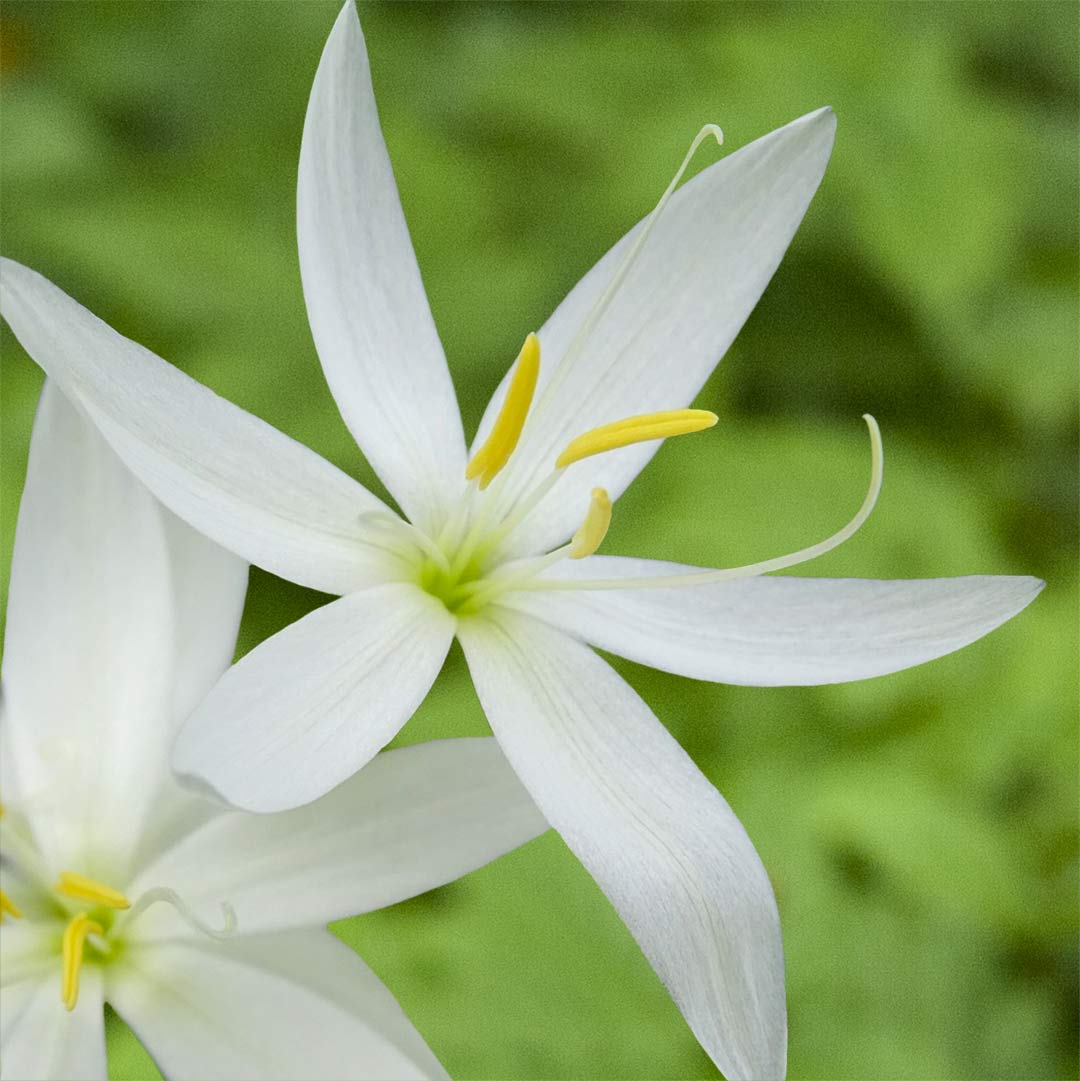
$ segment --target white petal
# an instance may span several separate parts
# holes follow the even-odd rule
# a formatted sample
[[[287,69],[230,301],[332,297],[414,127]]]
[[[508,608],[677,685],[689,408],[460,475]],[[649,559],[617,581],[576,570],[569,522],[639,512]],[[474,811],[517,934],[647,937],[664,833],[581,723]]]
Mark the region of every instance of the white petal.
[[[169,554],[174,598],[175,624],[174,630],[175,666],[173,713],[178,722],[186,718],[232,662],[248,584],[248,566],[246,562],[194,530],[170,512],[162,509]]]
[[[755,686],[812,685],[852,681],[890,673],[940,657],[977,640],[1022,610],[1046,584],[1031,577],[985,576],[906,580],[836,579],[765,576],[695,587],[566,592],[519,592],[505,601],[605,650],[666,671],[700,679]],[[694,573],[703,568],[649,560],[595,556],[577,563],[560,563],[552,577],[596,579]]]
[[[479,738],[437,741],[383,752],[358,774],[309,806],[276,815],[226,814],[190,836],[143,873],[131,892],[162,886],[174,888],[208,924],[220,922],[222,901],[232,905],[242,934],[324,924],[332,920],[381,908],[450,882],[544,832],[549,827],[493,739]],[[141,915],[131,931],[143,939],[184,933],[178,916],[165,905]]]
[[[444,1078],[446,1074],[385,987],[358,957],[324,930],[238,938],[227,943],[174,943],[135,948],[110,977],[109,1001],[140,1038],[166,1077],[201,1081],[304,1078],[391,1081],[398,1078]]]
[[[221,398],[147,350],[117,333],[40,275],[6,258],[0,264],[0,311],[30,356],[84,407],[125,463],[179,516],[222,545],[275,574],[324,592],[341,593],[387,578],[385,554],[363,545],[359,515],[385,506],[333,465],[262,421]]]
[[[60,998],[60,975],[58,962],[48,975],[3,986],[0,990],[0,1081],[105,1081],[107,1073],[101,969],[86,965],[80,975],[79,1000],[71,1013],[65,1009]]]
[[[312,330],[325,375],[344,419],[367,458],[409,517],[426,529],[438,523],[446,497],[464,487],[465,441],[452,383],[421,280],[379,124],[364,41],[353,2],[347,0],[330,34],[314,81],[303,134],[298,179],[298,238],[303,287]]]
[[[251,651],[223,677],[185,725],[174,749],[173,764],[177,771],[201,782],[236,806],[255,811],[280,811],[315,800],[362,767],[392,738],[420,704],[442,666],[453,637],[455,621],[442,604],[414,586],[398,583],[356,592],[312,612]]]
[[[516,612],[495,611],[485,620],[462,621],[459,633],[482,705],[510,761],[546,816],[610,899],[715,1064],[730,1078],[780,1078],[785,1071],[786,1023],[779,919],[768,878],[750,841],[733,812],[630,687],[585,645]]]
[[[780,262],[822,178],[833,143],[836,119],[829,108],[805,116],[725,157],[679,189],[663,211],[635,263],[564,378],[549,389],[549,381],[588,314],[603,293],[643,223],[639,223],[588,272],[540,330],[542,365],[534,411],[508,469],[504,498],[509,502],[548,475],[558,454],[571,439],[596,426],[633,415],[689,405],[740,330]],[[580,525],[592,486],[602,486],[616,499],[657,450],[656,442],[626,448],[570,467],[541,505],[529,534],[532,550],[549,549],[567,537]],[[485,438],[505,392],[505,381],[488,407],[477,440]]]
[[[34,828],[51,859],[62,864],[77,852],[105,850],[121,865],[137,837],[140,824],[155,793],[156,767],[163,762],[171,736],[168,719],[172,682],[173,615],[169,555],[159,505],[50,380],[45,382],[35,422],[13,556],[3,668],[6,740],[14,762],[20,796],[35,806]]]
[[[248,563],[201,535],[159,504],[169,550],[174,611],[172,708],[167,742],[169,751],[177,730],[232,662],[247,588]],[[159,762],[160,776],[157,797],[144,824],[134,862],[138,867],[221,810],[220,805],[179,786],[173,777],[166,753]]]
[[[34,982],[44,978],[51,979],[56,1003],[60,1002],[59,996],[56,911],[54,897],[39,889],[37,884],[20,877],[5,865],[0,881],[4,890],[18,905],[24,917],[16,920],[5,917],[0,935],[0,987],[21,983]]]

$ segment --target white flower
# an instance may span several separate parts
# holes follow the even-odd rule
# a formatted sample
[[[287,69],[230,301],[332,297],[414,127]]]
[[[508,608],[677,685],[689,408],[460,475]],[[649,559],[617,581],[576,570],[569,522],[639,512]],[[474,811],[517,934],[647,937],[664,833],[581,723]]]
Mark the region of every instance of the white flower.
[[[759,577],[824,551],[850,535],[870,511],[881,479],[880,441],[869,417],[874,453],[871,487],[860,513],[839,534],[796,555],[724,572],[594,554],[617,499],[666,436],[708,427],[716,417],[687,407],[736,334],[774,272],[823,174],[835,132],[831,110],[817,110],[732,154],[677,190],[682,168],[655,210],[598,262],[526,346],[486,413],[471,458],[380,133],[360,27],[350,0],[337,20],[315,78],[301,149],[298,201],[300,261],[311,326],[326,377],[350,431],[405,513],[401,518],[331,465],[119,335],[34,272],[7,262],[0,277],[0,309],[32,356],[83,405],[124,460],[176,513],[217,541],[277,575],[341,596],[258,647],[227,673],[184,729],[173,764],[242,807],[276,811],[316,798],[360,768],[395,734],[426,694],[457,634],[494,733],[538,804],[612,901],[714,1061],[729,1078],[782,1076],[786,1066],[786,1025],[779,921],[767,875],[733,812],[642,701],[588,645],[695,678],[762,685],[827,683],[888,673],[945,654],[978,638],[1023,608],[1042,586],[1036,579],[979,577],[904,582]]]
[[[178,787],[167,766],[169,748],[179,723],[231,661],[246,584],[247,564],[198,535],[160,506],[50,381],[40,402],[16,536],[3,667],[4,693],[0,917],[0,1074],[7,1081],[105,1079],[104,1000],[130,1024],[168,1078],[444,1078],[440,1064],[375,975],[324,927],[327,921],[384,906],[454,879],[545,830],[546,824],[491,739],[446,740],[383,753],[359,776],[310,806],[273,817],[230,811]]]

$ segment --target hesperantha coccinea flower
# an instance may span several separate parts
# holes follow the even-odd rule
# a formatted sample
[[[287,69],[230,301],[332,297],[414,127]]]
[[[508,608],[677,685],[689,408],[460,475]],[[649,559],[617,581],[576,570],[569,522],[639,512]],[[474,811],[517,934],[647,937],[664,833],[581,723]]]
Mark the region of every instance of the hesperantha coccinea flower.
[[[704,127],[658,206],[603,257],[524,346],[491,402],[468,454],[452,384],[413,253],[379,126],[361,30],[350,0],[333,27],[313,85],[300,154],[297,228],[304,293],[322,367],[348,428],[402,510],[398,515],[338,469],[118,334],[36,273],[7,261],[0,272],[0,309],[29,354],[78,401],[122,458],[176,514],[226,547],[277,575],[340,596],[263,643],[227,672],[181,731],[173,762],[179,772],[244,808],[274,812],[318,798],[362,767],[390,740],[424,698],[457,635],[494,734],[537,803],[619,912],[713,1061],[730,1078],[777,1078],[786,1068],[786,1013],[779,919],[768,876],[732,810],[640,698],[590,646],[692,678],[755,685],[817,684],[867,678],[930,660],[972,642],[1021,610],[1042,588],[1035,578],[982,576],[913,581],[764,577],[826,551],[851,535],[870,512],[882,479],[882,442],[871,417],[871,481],[861,509],[840,532],[798,553],[724,571],[597,554],[616,501],[664,439],[705,430],[717,417],[689,406],[767,285],[822,178],[834,137],[834,115],[821,108],[751,143],[678,186],[691,154],[719,129]]]
[[[123,465],[94,429],[48,380],[37,413],[15,543],[4,655],[0,840],[0,1077],[7,1081],[106,1079],[103,1003],[107,1001],[131,1025],[168,1079],[433,1078],[447,1075],[379,978],[325,928],[327,921],[383,907],[458,877],[546,830],[547,824],[491,738],[441,740],[383,753],[356,777],[307,807],[273,816],[236,811],[179,787],[168,768],[169,749],[179,723],[231,662],[246,585],[247,564],[176,520]]]

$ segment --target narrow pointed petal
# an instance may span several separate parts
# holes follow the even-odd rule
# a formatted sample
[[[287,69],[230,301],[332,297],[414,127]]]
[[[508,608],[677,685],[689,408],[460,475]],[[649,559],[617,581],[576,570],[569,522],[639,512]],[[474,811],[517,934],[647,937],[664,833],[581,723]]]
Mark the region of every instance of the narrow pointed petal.
[[[489,618],[463,621],[459,633],[478,694],[497,739],[542,811],[607,895],[676,1002],[703,1047],[728,1078],[781,1078],[785,1071],[786,1043],[783,962],[778,915],[768,876],[735,814],[631,688],[586,646],[524,615],[496,610]]]
[[[759,577],[694,587],[589,591],[517,593],[505,602],[610,652],[662,670],[699,679],[756,686],[828,684],[863,679],[894,672],[940,657],[974,642],[1017,614],[1038,595],[1045,583],[1036,578],[1017,576],[968,576],[955,578],[898,580]],[[558,577],[600,579],[693,573],[703,569],[659,561],[594,556],[580,564],[559,566]]]
[[[326,593],[341,593],[388,578],[386,553],[366,546],[359,515],[386,507],[340,470],[289,437],[230,403],[142,347],[120,335],[39,274],[6,258],[0,261],[0,312],[30,356],[84,409],[123,460],[171,510],[219,544],[271,572]]]
[[[121,862],[135,841],[154,795],[158,769],[163,765],[171,735],[167,722],[173,685],[173,603],[169,556],[160,505],[114,454],[99,432],[75,409],[51,380],[45,381],[34,426],[13,554],[3,667],[5,750],[11,754],[19,792],[42,807],[64,805],[65,815],[42,814],[34,818],[39,841],[52,859],[62,860],[72,845],[109,852]]]
[[[266,812],[290,809],[317,799],[365,765],[396,733],[421,703],[440,669],[453,639],[455,620],[438,601],[413,586],[398,583],[358,591],[314,611],[255,648],[227,672],[184,726],[174,750],[173,765],[178,773],[210,789],[238,808]]]
[[[326,378],[344,419],[371,464],[412,521],[427,529],[439,523],[446,498],[463,487],[466,448],[452,383],[418,269],[379,124],[364,41],[353,2],[348,0],[333,27],[314,81],[303,134],[298,177],[298,243],[304,293],[313,335]]]
[[[175,620],[174,637],[175,642],[173,716],[178,723],[186,718],[232,662],[248,585],[248,563],[209,540],[163,507],[161,511],[167,541],[173,587]]]
[[[59,980],[55,968],[37,978],[6,984],[0,990],[0,1081],[106,1081],[107,1071],[101,969],[86,965],[81,973],[79,999],[73,1011],[64,1010],[59,997]]]
[[[220,810],[217,804],[179,786],[174,781],[168,759],[176,732],[232,662],[247,589],[248,563],[201,535],[159,504],[170,561],[173,600],[172,705],[169,718],[161,718],[168,731],[162,741],[156,796],[141,829],[134,865],[140,866]]]
[[[822,179],[833,143],[836,117],[827,108],[800,118],[723,158],[680,188],[662,212],[626,278],[566,370],[553,383],[553,375],[641,229],[640,222],[592,268],[539,331],[543,360],[534,411],[508,472],[504,498],[512,502],[546,476],[566,444],[587,430],[630,416],[688,406],[729,347],[773,275]],[[535,551],[551,549],[573,532],[592,487],[601,485],[616,500],[660,446],[654,442],[628,447],[569,468],[536,511],[528,535]],[[479,430],[476,446],[485,438],[505,393],[505,381],[493,398]]]
[[[441,740],[384,752],[356,775],[313,804],[277,815],[226,814],[207,824],[146,870],[132,888],[133,895],[162,882],[173,884],[201,918],[212,924],[220,919],[220,903],[227,899],[244,934],[316,925],[387,906],[459,878],[547,830],[548,825],[492,738]],[[174,936],[187,931],[171,908],[162,905],[140,917],[131,932],[143,939]]]
[[[443,1078],[447,1075],[391,995],[359,957],[323,929],[274,935],[244,936],[228,942],[172,943],[133,948],[110,977],[109,1001],[137,1035],[166,1077],[221,1081],[279,1081],[284,1078],[318,1078],[327,1081],[394,1081],[398,1079]]]

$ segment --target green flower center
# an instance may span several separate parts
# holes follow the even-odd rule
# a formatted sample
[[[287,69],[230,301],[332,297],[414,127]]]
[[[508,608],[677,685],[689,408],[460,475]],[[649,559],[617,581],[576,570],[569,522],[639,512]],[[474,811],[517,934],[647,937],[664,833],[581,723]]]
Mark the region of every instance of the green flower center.
[[[490,561],[475,552],[460,559],[451,557],[442,564],[431,557],[423,558],[418,571],[418,583],[423,590],[443,603],[451,614],[469,614],[484,606],[482,591],[485,579],[492,568]]]

